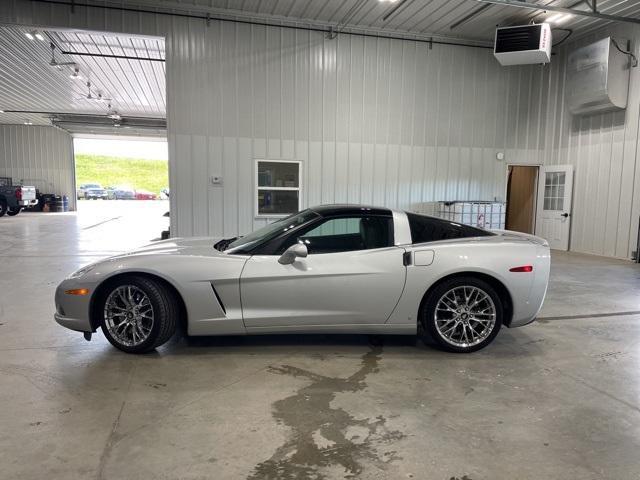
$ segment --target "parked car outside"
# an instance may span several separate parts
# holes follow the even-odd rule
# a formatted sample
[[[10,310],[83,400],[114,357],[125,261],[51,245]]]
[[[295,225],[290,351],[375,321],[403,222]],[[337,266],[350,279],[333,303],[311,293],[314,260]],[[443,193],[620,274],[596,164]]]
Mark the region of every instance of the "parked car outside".
[[[84,199],[85,197],[85,191],[89,188],[97,188],[101,186],[98,184],[81,184],[77,190],[77,199]]]
[[[153,193],[148,191],[142,190],[136,190],[135,194],[135,198],[138,200],[156,200],[157,196]]]
[[[78,199],[108,199],[109,197],[108,192],[99,184],[82,184],[78,191]]]
[[[118,186],[114,187],[114,198],[117,200],[136,200],[136,193],[134,189],[128,186]]]

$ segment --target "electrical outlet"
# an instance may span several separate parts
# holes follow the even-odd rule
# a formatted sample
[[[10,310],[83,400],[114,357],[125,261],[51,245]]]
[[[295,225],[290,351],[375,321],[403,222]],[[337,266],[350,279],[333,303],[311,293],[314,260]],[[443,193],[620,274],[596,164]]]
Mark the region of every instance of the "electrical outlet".
[[[214,185],[219,186],[217,185],[222,185],[223,181],[223,180],[222,176],[214,175],[210,177],[211,184]]]

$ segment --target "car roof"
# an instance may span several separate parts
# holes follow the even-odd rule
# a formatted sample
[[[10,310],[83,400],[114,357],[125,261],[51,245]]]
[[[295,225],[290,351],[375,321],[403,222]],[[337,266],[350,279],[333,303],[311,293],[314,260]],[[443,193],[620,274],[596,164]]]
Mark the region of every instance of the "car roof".
[[[359,214],[366,213],[374,215],[392,215],[392,210],[387,208],[353,204],[331,204],[329,205],[321,205],[309,208],[313,211],[323,216],[340,215]]]

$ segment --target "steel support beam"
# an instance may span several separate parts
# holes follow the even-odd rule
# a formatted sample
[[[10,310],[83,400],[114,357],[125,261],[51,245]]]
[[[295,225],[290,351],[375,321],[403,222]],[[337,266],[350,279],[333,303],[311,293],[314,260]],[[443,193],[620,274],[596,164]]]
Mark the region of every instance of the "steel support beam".
[[[555,6],[535,4],[527,1],[513,0],[468,0],[481,3],[517,7],[532,10],[550,11],[576,15],[615,22],[622,22],[627,23],[640,24],[640,18],[629,17],[605,14],[600,12],[576,10],[575,9]]]
[[[493,6],[490,4],[484,4],[454,23],[450,25],[449,29],[452,30],[470,21],[486,10]]]

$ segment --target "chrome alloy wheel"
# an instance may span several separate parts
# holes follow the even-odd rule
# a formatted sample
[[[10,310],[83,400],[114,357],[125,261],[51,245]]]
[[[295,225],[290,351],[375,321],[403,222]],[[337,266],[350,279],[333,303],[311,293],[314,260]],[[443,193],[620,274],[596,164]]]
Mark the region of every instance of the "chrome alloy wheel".
[[[446,292],[437,302],[435,312],[435,325],[438,332],[445,341],[453,346],[466,348],[479,344],[489,336],[493,330],[496,322],[496,306],[488,293],[476,286],[457,286]]]
[[[113,290],[105,300],[104,317],[105,324],[111,336],[118,342],[126,346],[137,346],[147,340],[152,330],[154,322],[154,311],[149,298],[145,292],[135,285],[122,285]]]

